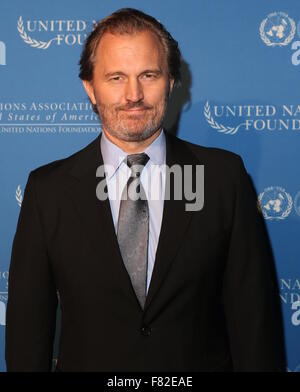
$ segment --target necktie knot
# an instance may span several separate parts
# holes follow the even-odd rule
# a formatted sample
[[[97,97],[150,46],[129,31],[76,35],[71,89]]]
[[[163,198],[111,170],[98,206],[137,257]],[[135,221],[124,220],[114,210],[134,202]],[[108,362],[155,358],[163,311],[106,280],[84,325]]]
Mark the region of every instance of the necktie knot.
[[[132,171],[132,176],[134,177],[139,177],[144,167],[150,158],[149,157],[146,153],[139,153],[137,154],[131,154],[127,156],[126,162],[128,166]]]

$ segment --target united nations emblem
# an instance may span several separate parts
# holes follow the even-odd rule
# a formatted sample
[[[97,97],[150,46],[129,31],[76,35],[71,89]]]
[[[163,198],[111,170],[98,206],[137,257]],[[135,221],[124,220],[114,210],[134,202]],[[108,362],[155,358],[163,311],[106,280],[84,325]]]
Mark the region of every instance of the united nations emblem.
[[[262,213],[265,219],[272,220],[282,220],[286,218],[290,214],[292,207],[293,203],[291,195],[282,188],[278,186],[273,187],[265,188],[264,192],[260,193],[258,197],[259,202]]]
[[[300,190],[296,195],[294,199],[294,208],[297,214],[300,216]]]
[[[296,26],[294,20],[286,14],[282,12],[275,12],[268,15],[262,22],[260,26],[260,36],[263,42],[268,46],[285,46],[289,44],[293,40],[296,30]]]

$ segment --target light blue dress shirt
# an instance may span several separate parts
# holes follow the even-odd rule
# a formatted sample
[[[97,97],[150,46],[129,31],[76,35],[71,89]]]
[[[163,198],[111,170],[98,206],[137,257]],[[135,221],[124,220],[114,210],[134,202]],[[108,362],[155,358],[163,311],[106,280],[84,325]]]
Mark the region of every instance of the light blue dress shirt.
[[[155,258],[161,227],[164,203],[165,181],[166,147],[166,141],[163,129],[157,138],[144,151],[150,158],[144,168],[141,175],[141,181],[147,197],[149,210],[149,230],[148,253],[147,284],[147,293],[149,288],[151,278],[154,266]],[[107,187],[113,221],[116,233],[117,233],[118,217],[122,192],[130,176],[131,170],[124,161],[128,154],[108,139],[102,131],[101,144],[101,151],[105,167]]]

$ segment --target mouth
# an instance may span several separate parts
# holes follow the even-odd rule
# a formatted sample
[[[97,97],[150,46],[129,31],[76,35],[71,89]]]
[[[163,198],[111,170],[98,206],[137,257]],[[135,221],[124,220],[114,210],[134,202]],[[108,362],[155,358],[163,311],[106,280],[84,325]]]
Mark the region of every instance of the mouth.
[[[130,118],[141,118],[145,116],[146,116],[146,111],[148,111],[148,109],[136,108],[134,109],[126,109],[122,110],[126,117]]]
[[[142,112],[149,109],[144,108],[134,108],[132,109],[122,109],[123,111],[128,112],[134,113],[137,112]]]

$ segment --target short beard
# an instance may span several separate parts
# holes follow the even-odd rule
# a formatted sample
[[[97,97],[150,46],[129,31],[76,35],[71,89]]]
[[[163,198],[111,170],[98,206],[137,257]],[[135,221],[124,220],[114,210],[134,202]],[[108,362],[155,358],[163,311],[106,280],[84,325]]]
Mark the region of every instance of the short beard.
[[[98,111],[102,124],[103,128],[112,136],[120,140],[130,142],[136,142],[143,141],[149,138],[157,132],[162,126],[167,106],[167,101],[168,99],[166,95],[163,105],[164,106],[157,109],[152,117],[146,123],[143,129],[136,131],[130,131],[122,121],[110,121],[112,110],[116,116],[123,109],[114,109],[114,108],[105,106],[100,103],[97,107]],[[131,104],[129,108],[145,106],[147,109],[147,106],[142,103],[140,104]],[[150,111],[152,109],[148,107]]]

